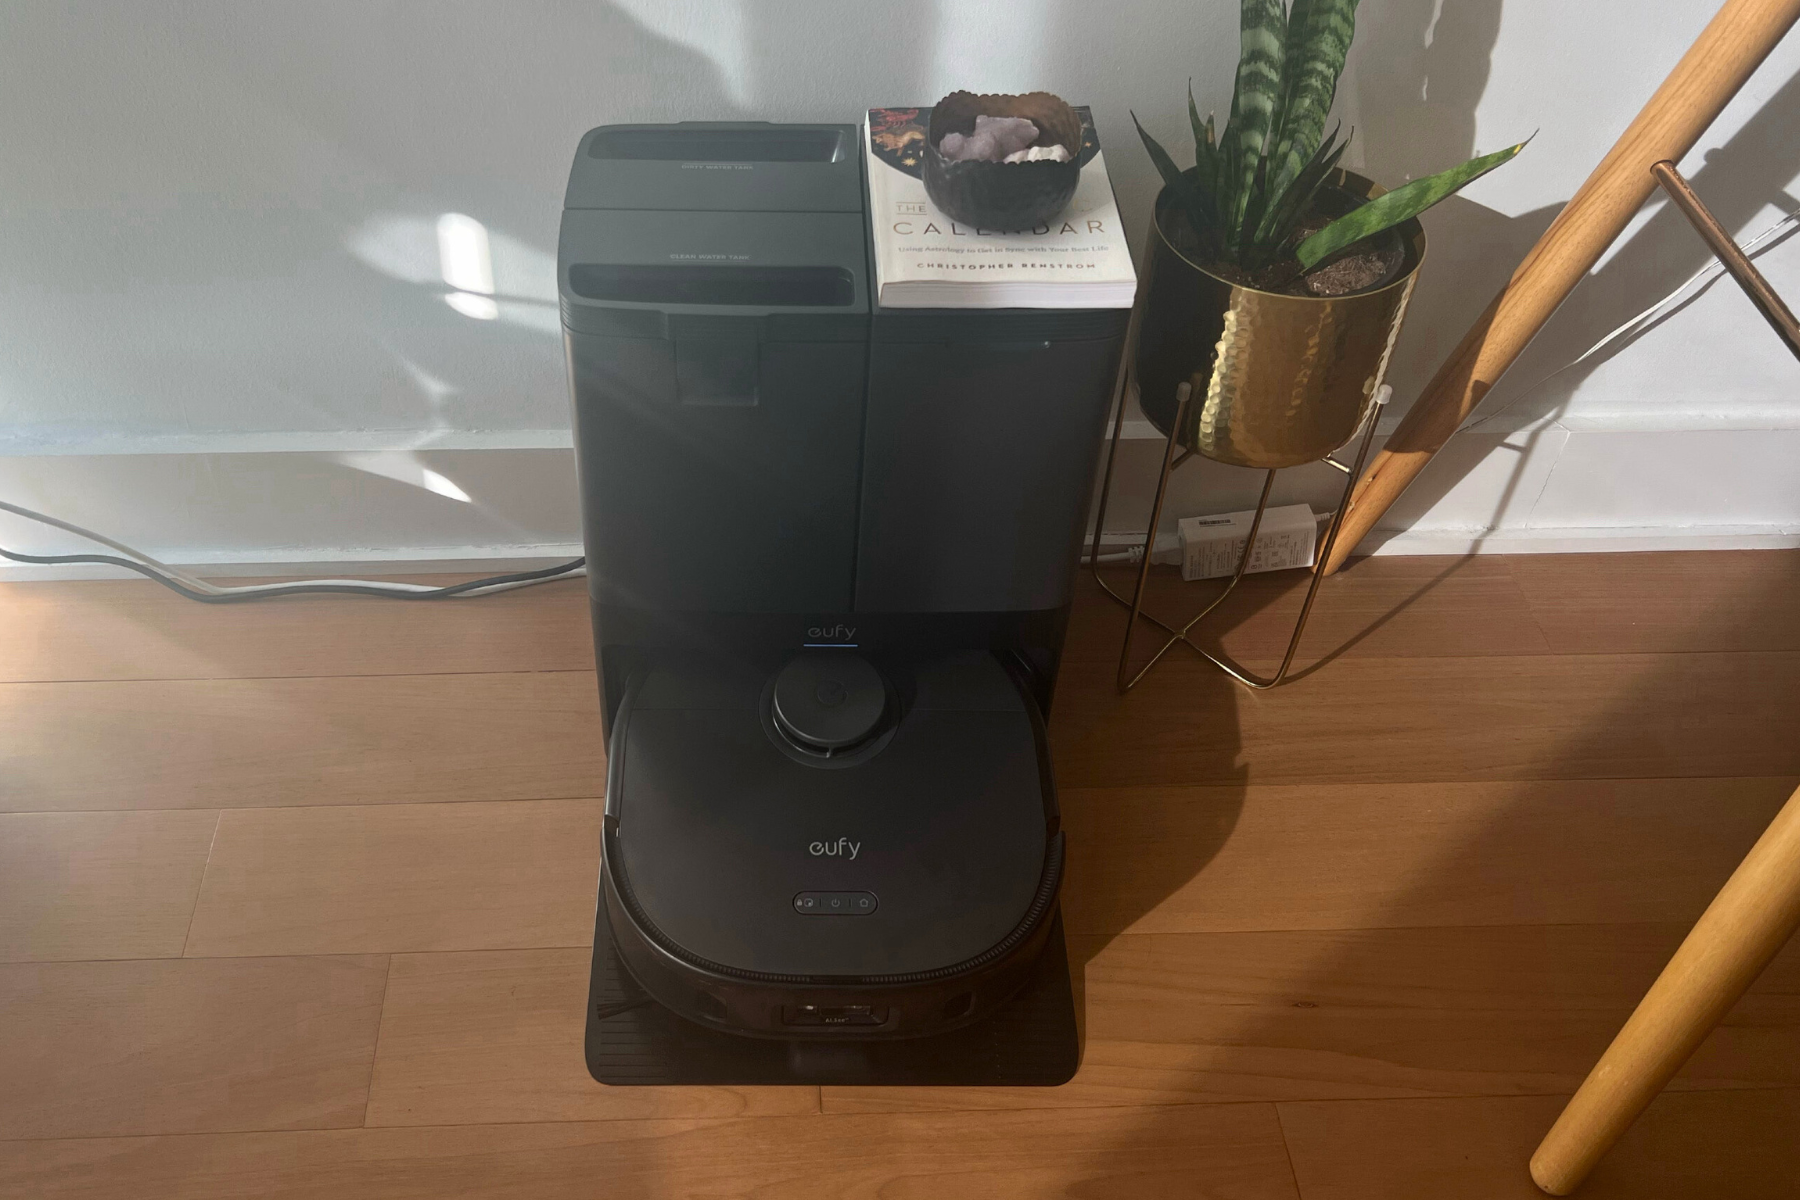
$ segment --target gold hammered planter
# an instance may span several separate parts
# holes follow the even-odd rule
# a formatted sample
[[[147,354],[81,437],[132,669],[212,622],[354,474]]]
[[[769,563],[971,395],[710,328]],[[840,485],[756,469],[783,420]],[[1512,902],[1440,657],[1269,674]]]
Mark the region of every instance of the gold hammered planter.
[[[1425,236],[1416,219],[1395,227],[1406,254],[1397,278],[1377,289],[1342,297],[1295,296],[1261,291],[1226,281],[1181,254],[1163,233],[1172,201],[1167,189],[1158,195],[1133,368],[1141,409],[1166,436],[1176,416],[1178,384],[1188,381],[1193,391],[1179,444],[1221,462],[1267,470],[1318,461],[1351,439],[1385,370],[1425,253]],[[1339,170],[1332,181],[1350,195],[1373,199],[1385,190],[1361,176]]]

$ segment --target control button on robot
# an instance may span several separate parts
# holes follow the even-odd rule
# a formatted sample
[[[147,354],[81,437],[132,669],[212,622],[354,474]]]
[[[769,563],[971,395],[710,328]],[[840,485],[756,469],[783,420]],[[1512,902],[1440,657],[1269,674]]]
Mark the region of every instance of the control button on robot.
[[[809,915],[866,915],[875,911],[879,905],[874,893],[863,891],[844,892],[803,892],[796,895],[794,901],[795,911]]]

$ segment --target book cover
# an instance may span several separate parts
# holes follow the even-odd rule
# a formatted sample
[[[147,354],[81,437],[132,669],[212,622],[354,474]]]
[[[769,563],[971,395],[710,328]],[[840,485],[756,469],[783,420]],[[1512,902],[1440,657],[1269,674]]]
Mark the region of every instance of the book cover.
[[[871,108],[865,128],[866,168],[873,225],[878,303],[888,307],[1126,308],[1133,302],[1137,280],[1089,108],[1075,108],[1082,121],[1081,174],[1073,199],[1059,215],[1029,230],[994,230],[974,227],[949,219],[930,202],[923,183],[922,167],[931,107]]]

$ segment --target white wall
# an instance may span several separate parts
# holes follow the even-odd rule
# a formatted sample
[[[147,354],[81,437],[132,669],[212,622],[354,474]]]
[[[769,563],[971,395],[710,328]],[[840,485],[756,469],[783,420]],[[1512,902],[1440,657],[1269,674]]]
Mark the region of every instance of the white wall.
[[[319,0],[292,5],[115,0],[10,6],[0,53],[0,400],[0,497],[49,509],[187,563],[559,553],[578,539],[552,267],[562,185],[579,134],[600,122],[728,117],[851,121],[870,103],[928,102],[946,91],[1050,89],[1094,107],[1125,214],[1140,232],[1155,182],[1126,113],[1179,144],[1190,75],[1203,108],[1228,106],[1237,6],[1227,0],[920,0],[905,6],[839,0],[510,0],[504,4]],[[1728,280],[1617,352],[1551,374],[1706,261],[1703,246],[1667,206],[1653,205],[1486,403],[1482,423],[1437,464],[1395,514],[1392,549],[1525,548],[1625,544],[1792,544],[1800,527],[1800,372]],[[1432,251],[1392,378],[1405,403],[1705,22],[1713,5],[1664,0],[1366,0],[1339,104],[1368,172],[1389,184],[1539,131],[1522,158],[1429,214]],[[1768,62],[1684,167],[1729,226],[1748,237],[1800,203],[1800,34]],[[443,214],[466,214],[485,229],[493,263],[494,319],[477,319],[446,304],[438,226]],[[1185,470],[1176,508],[1231,507],[1252,484],[1246,473],[1205,463]],[[1800,237],[1759,260],[1777,286],[1800,299]],[[3,545],[53,553],[71,542],[0,516]],[[1329,474],[1296,472],[1288,491],[1322,503],[1333,491]],[[1141,484],[1154,447],[1140,441],[1125,452],[1130,481]],[[1130,485],[1109,526],[1143,519]]]

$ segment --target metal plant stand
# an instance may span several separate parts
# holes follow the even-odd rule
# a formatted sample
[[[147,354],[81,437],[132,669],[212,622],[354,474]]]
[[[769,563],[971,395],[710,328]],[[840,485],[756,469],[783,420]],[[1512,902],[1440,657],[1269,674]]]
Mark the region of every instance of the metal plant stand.
[[[1346,473],[1346,498],[1368,455],[1376,413],[1388,394],[1381,385],[1427,250],[1424,232],[1415,219],[1392,228],[1401,256],[1382,283],[1346,295],[1321,296],[1302,291],[1271,292],[1243,285],[1192,258],[1169,236],[1176,200],[1166,186],[1153,206],[1152,236],[1139,289],[1135,339],[1120,393],[1092,547],[1097,561],[1126,405],[1135,385],[1141,409],[1167,439],[1134,591],[1128,600],[1094,571],[1102,589],[1131,612],[1118,667],[1117,686],[1127,692],[1180,641],[1251,689],[1273,688],[1287,678],[1321,581],[1315,574],[1279,670],[1265,679],[1193,642],[1191,631],[1233,591],[1249,568],[1277,471],[1324,461]],[[1268,472],[1235,573],[1209,605],[1178,627],[1145,612],[1145,594],[1155,538],[1173,471],[1195,456]],[[1330,176],[1335,195],[1348,204],[1380,198],[1384,191],[1370,179],[1339,169]],[[1140,617],[1168,635],[1144,666],[1133,667],[1131,653]],[[1329,553],[1338,539],[1341,516],[1334,514],[1321,553]],[[1354,467],[1332,457],[1360,438]]]
[[[1372,442],[1380,412],[1392,393],[1385,383],[1375,389],[1358,424],[1361,434],[1354,464],[1347,465],[1328,453],[1322,460],[1346,475],[1344,494],[1331,518],[1325,537],[1314,556],[1315,568],[1279,670],[1268,678],[1257,677],[1238,664],[1202,648],[1189,637],[1190,631],[1229,596],[1245,573],[1254,552],[1257,534],[1279,469],[1268,469],[1237,569],[1222,591],[1179,628],[1142,609],[1155,538],[1171,474],[1198,453],[1189,447],[1176,454],[1180,431],[1184,429],[1192,392],[1189,381],[1178,384],[1176,413],[1168,429],[1161,468],[1131,599],[1117,593],[1101,574],[1098,555],[1129,389],[1129,380],[1121,386],[1090,551],[1090,569],[1104,593],[1131,611],[1121,650],[1117,675],[1119,692],[1129,691],[1178,643],[1184,644],[1247,687],[1261,691],[1280,685],[1288,675],[1325,573],[1315,566],[1328,560],[1339,533],[1352,490],[1361,473]],[[1133,672],[1130,659],[1133,639],[1140,617],[1169,635],[1148,661]]]

